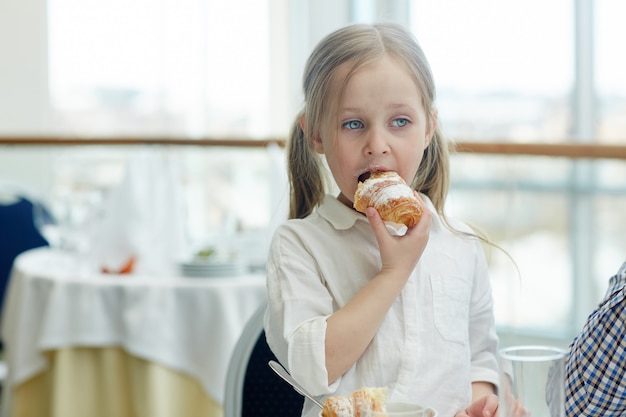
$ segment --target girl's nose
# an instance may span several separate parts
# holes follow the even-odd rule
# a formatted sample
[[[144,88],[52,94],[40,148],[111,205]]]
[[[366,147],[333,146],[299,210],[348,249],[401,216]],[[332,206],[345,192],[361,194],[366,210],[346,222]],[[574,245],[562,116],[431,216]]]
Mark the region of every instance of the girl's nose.
[[[366,151],[368,155],[376,155],[387,154],[389,151],[389,145],[384,132],[379,129],[371,129],[368,134],[368,138],[367,142]]]

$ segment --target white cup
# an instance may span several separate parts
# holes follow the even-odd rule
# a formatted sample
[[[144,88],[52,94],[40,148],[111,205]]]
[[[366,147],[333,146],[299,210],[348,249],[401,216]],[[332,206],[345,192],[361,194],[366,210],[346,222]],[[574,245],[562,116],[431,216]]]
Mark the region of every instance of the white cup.
[[[499,416],[504,417],[564,417],[565,369],[565,360],[567,351],[560,348],[549,346],[512,346],[500,350],[498,354],[500,373],[499,402]]]

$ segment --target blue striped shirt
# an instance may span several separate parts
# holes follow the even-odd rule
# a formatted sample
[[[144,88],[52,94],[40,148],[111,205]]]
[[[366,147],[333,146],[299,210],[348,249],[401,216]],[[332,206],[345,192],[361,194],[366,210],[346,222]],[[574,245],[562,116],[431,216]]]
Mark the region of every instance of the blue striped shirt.
[[[589,317],[582,331],[570,344],[568,361],[566,365],[566,417],[592,416],[615,417],[626,415],[626,341],[624,337],[626,333],[626,261],[615,276],[611,277],[605,298]]]

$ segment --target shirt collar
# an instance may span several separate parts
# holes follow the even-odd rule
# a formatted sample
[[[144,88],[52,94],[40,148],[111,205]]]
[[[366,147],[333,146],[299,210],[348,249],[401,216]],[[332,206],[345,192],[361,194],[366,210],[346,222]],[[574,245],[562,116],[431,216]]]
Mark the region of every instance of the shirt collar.
[[[607,296],[625,287],[626,285],[626,263],[625,261],[619,270],[616,275],[612,276],[609,281],[609,286],[607,290]]]
[[[337,198],[327,193],[320,205],[317,209],[317,213],[331,224],[337,230],[346,230],[352,228],[357,221],[367,221],[365,215],[354,210],[341,203]],[[419,195],[425,203],[425,208],[434,214],[436,211],[430,199],[424,193]],[[431,229],[435,228],[437,230],[443,226],[438,215],[432,215]]]
[[[360,218],[364,219],[365,217],[360,213],[355,210],[348,207],[342,203],[335,197],[329,194],[327,194],[320,205],[317,209],[318,214],[330,223],[331,223],[336,230],[346,230],[352,227]]]

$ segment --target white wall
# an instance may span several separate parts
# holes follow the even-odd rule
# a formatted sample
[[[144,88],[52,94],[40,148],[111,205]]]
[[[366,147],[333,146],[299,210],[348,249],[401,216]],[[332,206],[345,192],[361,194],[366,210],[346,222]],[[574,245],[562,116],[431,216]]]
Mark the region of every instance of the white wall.
[[[52,128],[48,89],[47,34],[46,0],[2,0],[0,7],[0,135],[30,135],[51,134]],[[19,183],[36,190],[46,189],[49,185],[49,174],[51,167],[51,149],[16,147],[6,147],[0,147],[0,181],[6,183]]]
[[[47,34],[47,0],[2,0],[0,4],[0,66],[0,134],[22,134],[26,135],[50,133],[52,128],[48,89]]]

